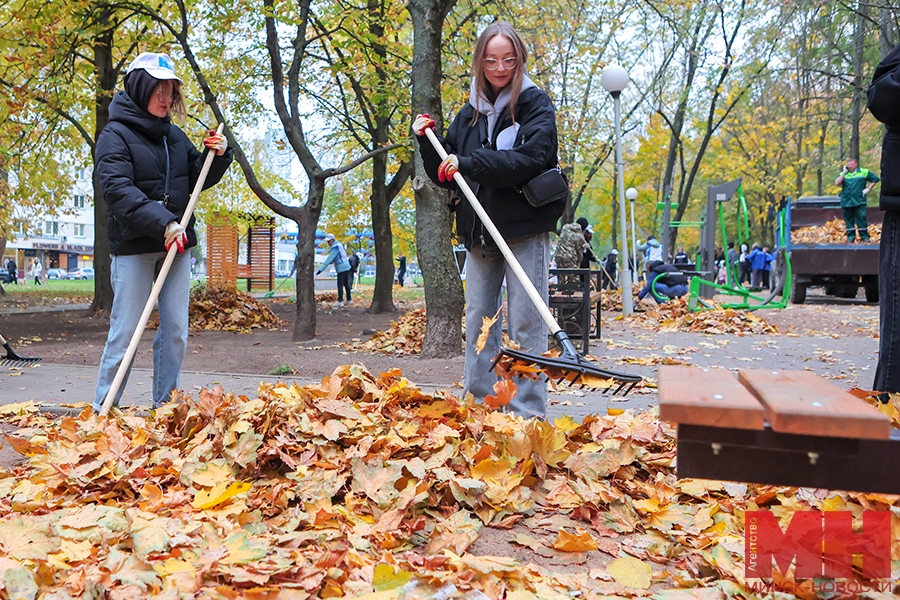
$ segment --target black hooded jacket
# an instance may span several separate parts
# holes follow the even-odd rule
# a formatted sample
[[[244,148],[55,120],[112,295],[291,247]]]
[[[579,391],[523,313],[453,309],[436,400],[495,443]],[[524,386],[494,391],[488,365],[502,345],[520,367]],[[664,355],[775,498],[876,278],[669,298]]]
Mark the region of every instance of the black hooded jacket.
[[[516,188],[544,171],[557,165],[557,134],[554,108],[548,95],[535,86],[522,90],[516,104],[515,121],[520,127],[516,135],[514,147],[509,150],[494,150],[497,134],[513,124],[507,107],[503,109],[494,128],[493,139],[488,139],[487,118],[481,114],[473,127],[472,121],[476,109],[468,103],[455,118],[442,142],[447,152],[458,155],[460,173],[464,176],[487,213],[505,239],[555,230],[564,207],[564,201],[549,204],[535,209]],[[458,236],[462,239],[467,249],[477,245],[493,243],[468,201],[464,199],[455,205]],[[429,141],[422,135],[418,140],[425,169],[432,181],[438,182],[437,170],[441,160]],[[458,187],[452,182],[437,184],[454,190]]]
[[[868,109],[876,119],[884,123],[886,130],[883,140],[881,163],[881,196],[880,205],[883,210],[900,211],[900,44],[891,53],[886,56],[876,68],[871,85],[868,90]]]
[[[115,96],[109,108],[110,122],[101,132],[96,147],[96,168],[100,187],[108,206],[108,233],[111,255],[131,255],[165,251],[164,236],[166,225],[172,221],[180,221],[188,204],[191,192],[202,168],[205,154],[197,150],[185,134],[167,118],[159,118],[137,106],[127,93],[120,91]],[[216,184],[226,171],[232,160],[232,151],[230,147],[223,156],[214,159],[204,185],[205,190]],[[193,216],[187,229],[188,247],[195,246],[197,241]]]

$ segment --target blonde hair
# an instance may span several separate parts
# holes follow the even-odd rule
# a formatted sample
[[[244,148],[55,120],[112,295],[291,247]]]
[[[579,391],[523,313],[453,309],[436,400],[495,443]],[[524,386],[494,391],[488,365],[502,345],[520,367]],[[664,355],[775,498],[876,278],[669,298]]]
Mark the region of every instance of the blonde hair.
[[[486,28],[479,37],[474,48],[471,74],[475,84],[475,93],[490,98],[490,85],[484,74],[484,57],[488,43],[496,36],[506,37],[512,43],[517,61],[515,72],[509,84],[511,88],[511,94],[509,104],[509,112],[513,122],[515,122],[515,110],[518,97],[521,91],[524,75],[526,62],[528,53],[519,35],[509,23],[502,21],[497,21]],[[472,122],[473,126],[477,121],[478,114],[477,109]]]
[[[187,121],[187,112],[182,90],[182,83],[177,80],[173,80],[173,98],[170,110],[172,116],[178,123],[183,124]]]

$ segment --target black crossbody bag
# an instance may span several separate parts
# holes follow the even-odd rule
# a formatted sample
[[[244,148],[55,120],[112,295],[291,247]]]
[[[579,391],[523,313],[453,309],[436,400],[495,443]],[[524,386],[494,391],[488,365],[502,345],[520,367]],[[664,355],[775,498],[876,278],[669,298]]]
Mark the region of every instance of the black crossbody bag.
[[[568,181],[558,165],[543,172],[521,186],[521,192],[525,197],[529,204],[535,208],[540,208],[548,204],[565,199],[569,191]]]

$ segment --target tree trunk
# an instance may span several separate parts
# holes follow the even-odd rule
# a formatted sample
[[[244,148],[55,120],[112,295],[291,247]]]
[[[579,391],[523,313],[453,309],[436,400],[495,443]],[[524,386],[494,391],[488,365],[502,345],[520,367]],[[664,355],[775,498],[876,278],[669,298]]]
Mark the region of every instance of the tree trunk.
[[[462,287],[452,249],[452,218],[447,206],[447,193],[431,183],[425,173],[420,155],[417,151],[415,159],[415,178],[413,182],[416,204],[416,238],[418,263],[422,268],[425,287],[427,325],[422,352],[422,358],[450,357],[462,354],[461,323],[464,306]],[[444,18],[457,0],[410,0],[407,5],[413,24],[414,35],[412,77],[412,114],[429,113],[442,125],[441,88],[441,41]]]
[[[390,201],[387,196],[385,181],[388,154],[382,154],[373,159],[373,167],[372,190],[370,199],[376,260],[376,278],[372,301],[368,309],[370,313],[380,313],[397,312],[392,298],[393,282],[393,238],[391,226],[390,207]]]
[[[111,260],[107,226],[108,222],[107,205],[99,187],[95,168],[93,175],[94,207],[94,266],[95,270],[94,295],[90,310],[97,314],[111,312],[113,300],[113,292],[110,279]],[[98,137],[109,121],[109,108],[119,74],[113,66],[112,46],[113,36],[113,29],[105,29],[93,41],[93,47],[97,93],[95,104],[95,125],[94,136],[95,148]],[[110,14],[108,10],[103,10],[98,18],[102,24],[108,22]]]
[[[867,4],[860,2],[857,8],[857,22],[854,34],[854,64],[853,93],[851,103],[851,126],[850,157],[859,159],[860,141],[860,124],[863,100],[865,93],[863,88],[866,75],[864,71],[865,30],[868,8]]]
[[[291,218],[298,224],[298,237],[296,267],[296,318],[292,337],[292,341],[306,341],[315,338],[317,320],[316,315],[317,306],[315,300],[315,235],[319,214],[312,215],[309,209],[310,204],[308,201],[304,208],[298,209]],[[315,180],[311,179],[309,189],[310,196],[314,193]],[[319,181],[320,195],[324,192],[324,184]]]

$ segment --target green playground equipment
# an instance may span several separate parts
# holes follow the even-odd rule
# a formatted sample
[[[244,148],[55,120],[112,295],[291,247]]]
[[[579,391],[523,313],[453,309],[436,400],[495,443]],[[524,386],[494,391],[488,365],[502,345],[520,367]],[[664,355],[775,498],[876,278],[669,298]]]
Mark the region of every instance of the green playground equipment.
[[[726,271],[729,275],[724,284],[707,281],[695,276],[691,278],[688,304],[691,309],[696,311],[714,307],[704,299],[712,298],[713,290],[718,290],[728,295],[740,296],[744,301],[721,304],[722,307],[746,310],[755,310],[761,308],[785,308],[789,302],[791,279],[790,259],[787,252],[789,236],[789,225],[787,221],[787,204],[783,202],[776,219],[776,255],[774,273],[777,279],[774,289],[766,296],[758,295],[736,283],[739,278],[739,265],[731,265],[727,252],[725,253]],[[741,180],[736,180],[737,186],[734,192],[739,199],[738,230],[737,247],[750,240],[748,210],[743,192]],[[724,216],[723,201],[727,199],[727,194],[718,192],[715,202],[710,191],[707,213],[717,209],[722,233],[723,247],[727,248],[728,242]],[[773,301],[776,296],[782,297],[778,302]]]

